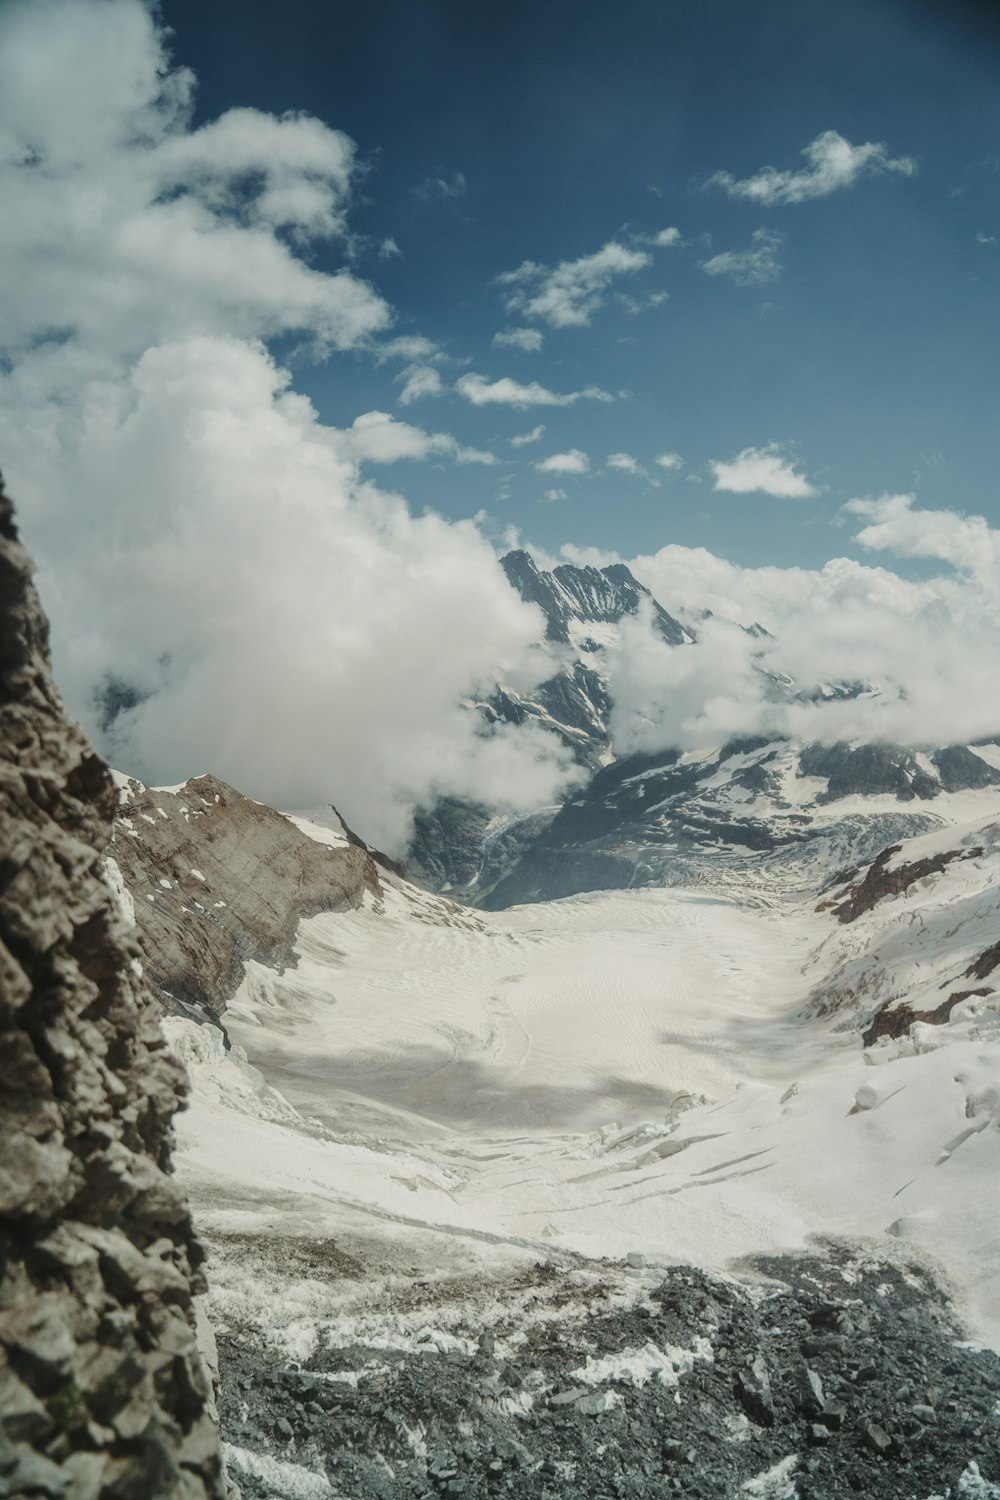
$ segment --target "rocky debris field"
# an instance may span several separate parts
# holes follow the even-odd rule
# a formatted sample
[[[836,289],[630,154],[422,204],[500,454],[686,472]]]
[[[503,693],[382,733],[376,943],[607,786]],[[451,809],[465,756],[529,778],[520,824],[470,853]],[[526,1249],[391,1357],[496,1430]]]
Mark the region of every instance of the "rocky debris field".
[[[583,1299],[564,1266],[540,1264],[513,1277],[500,1311],[435,1332],[433,1291],[427,1291],[429,1327],[409,1350],[341,1343],[323,1347],[302,1366],[281,1363],[236,1328],[221,1338],[223,1435],[246,1500],[272,1500],[276,1496],[361,1500],[449,1496],[641,1500],[672,1496],[831,1500],[858,1493],[874,1500],[998,1500],[1000,1492],[1000,1358],[967,1345],[948,1301],[924,1270],[831,1247],[820,1255],[758,1259],[743,1282],[725,1281],[683,1266],[654,1275],[641,1264],[595,1266]],[[640,1300],[621,1306],[622,1278],[634,1273]],[[330,1276],[363,1274],[334,1255]]]

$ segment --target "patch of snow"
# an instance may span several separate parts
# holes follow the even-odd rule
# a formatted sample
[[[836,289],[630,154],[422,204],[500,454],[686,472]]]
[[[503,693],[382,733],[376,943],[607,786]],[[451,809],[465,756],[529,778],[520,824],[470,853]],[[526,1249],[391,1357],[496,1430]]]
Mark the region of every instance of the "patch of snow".
[[[745,1482],[741,1487],[740,1493],[752,1497],[752,1500],[794,1500],[797,1490],[794,1477],[799,1463],[799,1454],[792,1453],[771,1468]]]
[[[224,1442],[222,1446],[225,1463],[238,1475],[257,1480],[268,1486],[271,1493],[268,1500],[332,1500],[334,1492],[326,1476],[307,1469],[303,1466]]]
[[[696,1361],[711,1363],[713,1359],[712,1347],[708,1340],[698,1336],[690,1350],[669,1346],[662,1350],[650,1341],[639,1349],[626,1349],[618,1354],[599,1358],[588,1357],[585,1365],[571,1372],[569,1377],[594,1386],[612,1380],[628,1383],[641,1388],[654,1376],[665,1386],[676,1389],[681,1376],[690,1372]]]
[[[105,877],[112,891],[123,919],[130,927],[135,925],[135,908],[133,896],[126,887],[120,867],[112,857],[107,857],[104,862]]]

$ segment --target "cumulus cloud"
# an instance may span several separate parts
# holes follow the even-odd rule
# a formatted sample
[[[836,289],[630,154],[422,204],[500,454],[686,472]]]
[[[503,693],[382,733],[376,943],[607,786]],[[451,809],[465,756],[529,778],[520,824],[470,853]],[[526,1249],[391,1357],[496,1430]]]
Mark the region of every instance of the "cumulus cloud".
[[[519,448],[533,444],[541,439],[546,430],[544,424],[538,424],[534,428],[527,432],[513,436],[510,440],[511,447]]]
[[[432,366],[410,365],[404,369],[399,377],[404,382],[399,399],[401,405],[407,405],[419,399],[437,396],[442,393],[443,385],[439,372]]]
[[[888,740],[918,747],[970,742],[1000,732],[1000,533],[980,517],[917,507],[911,495],[851,501],[847,512],[867,522],[855,539],[864,549],[940,561],[938,576],[916,580],[842,556],[819,568],[742,568],[704,549],[672,545],[629,564],[663,606],[696,625],[698,644],[672,652],[640,620],[627,624],[614,668],[617,744],[635,749],[706,748],[740,734],[786,736],[823,742]],[[873,691],[853,700],[810,696],[819,686],[838,683],[867,683]],[[775,695],[767,673],[782,673],[802,690],[798,698]],[[772,638],[755,638],[736,626],[763,623]]]
[[[715,490],[742,494],[759,492],[786,499],[799,499],[813,497],[820,492],[782,454],[780,445],[772,443],[762,448],[747,447],[729,462],[713,461],[709,465],[715,477]]]
[[[514,289],[507,298],[507,308],[548,323],[551,327],[562,328],[588,325],[594,313],[602,304],[606,291],[614,280],[622,275],[636,272],[651,263],[649,253],[610,241],[595,253],[572,261],[563,261],[553,268],[527,260],[520,267],[497,278],[500,284]]]
[[[632,474],[637,474],[641,471],[638,462],[632,455],[624,452],[618,452],[608,455],[606,461],[607,467],[613,469]]]
[[[967,516],[953,511],[915,509],[913,494],[901,494],[849,501],[845,510],[870,521],[857,535],[856,540],[867,549],[884,549],[905,557],[938,560],[989,583],[1000,582],[1000,532],[993,530],[982,516]]]
[[[669,227],[663,229],[652,236],[652,243],[657,246],[662,247],[672,247],[678,245],[681,240],[680,230],[675,227]]]
[[[341,235],[356,155],[352,141],[307,115],[277,118],[249,109],[234,109],[194,130],[190,126],[193,78],[186,70],[165,70],[163,46],[145,7],[133,0],[111,6],[99,0],[10,0],[0,11],[0,188],[5,206],[0,225],[0,251],[7,290],[4,337],[11,355],[27,352],[46,338],[91,340],[108,357],[134,356],[167,336],[220,332],[266,337],[299,332],[323,348],[351,349],[388,325],[390,310],[372,288],[346,271],[324,274],[296,256],[286,236],[304,242]]]
[[[492,453],[462,445],[452,435],[444,433],[428,433],[422,429],[397,420],[387,413],[372,411],[359,416],[347,431],[337,433],[339,448],[360,464],[391,464],[405,459],[421,460],[434,456],[449,457],[460,463],[496,464],[497,460]]]
[[[679,470],[684,466],[685,460],[677,452],[667,452],[657,456],[655,460],[657,465],[667,470]]]
[[[588,472],[590,466],[588,454],[578,449],[571,449],[565,452],[551,455],[535,464],[535,468],[540,472],[576,475],[581,475]]]
[[[710,276],[724,275],[730,277],[736,284],[745,286],[766,284],[779,279],[782,268],[777,255],[785,236],[777,232],[760,228],[752,233],[750,246],[747,250],[722,252],[701,263],[703,271]]]
[[[411,511],[363,477],[366,466],[409,458],[488,463],[494,457],[374,411],[341,430],[324,424],[265,346],[274,334],[317,333],[319,349],[369,347],[391,313],[373,289],[342,271],[324,272],[297,256],[296,245],[337,242],[349,210],[354,147],[346,137],[309,118],[234,111],[193,130],[190,74],[171,66],[153,15],[139,0],[13,0],[0,10],[0,173],[6,209],[0,224],[8,315],[0,366],[0,449],[52,622],[56,669],[67,700],[122,768],[155,782],[175,782],[209,767],[251,794],[285,806],[332,799],[370,839],[399,850],[414,806],[444,792],[527,808],[547,802],[567,772],[565,756],[541,735],[487,727],[463,704],[502,678],[526,686],[553,670],[536,645],[543,620],[510,589],[478,527]],[[141,700],[108,724],[108,679],[127,684]],[[408,339],[382,357],[427,358],[426,341]]]
[[[549,488],[544,491],[543,497],[545,501],[552,503],[567,499],[568,495],[567,491],[560,488]]]
[[[512,347],[527,352],[537,352],[542,348],[543,336],[539,330],[528,328],[517,328],[510,330],[498,332],[493,339],[494,346],[503,347]]]
[[[916,163],[908,157],[890,158],[885,144],[872,142],[855,147],[835,130],[828,130],[817,136],[801,153],[809,163],[807,169],[797,171],[781,170],[766,166],[749,178],[737,179],[728,172],[722,170],[709,179],[709,184],[721,187],[731,196],[767,206],[794,204],[821,197],[853,185],[861,176],[890,173],[911,177],[916,171]]]
[[[584,399],[612,402],[615,397],[595,385],[570,393],[556,393],[535,382],[524,384],[505,377],[492,381],[480,374],[469,373],[460,377],[456,383],[455,389],[474,406],[505,405],[523,409],[533,406],[570,406]]]

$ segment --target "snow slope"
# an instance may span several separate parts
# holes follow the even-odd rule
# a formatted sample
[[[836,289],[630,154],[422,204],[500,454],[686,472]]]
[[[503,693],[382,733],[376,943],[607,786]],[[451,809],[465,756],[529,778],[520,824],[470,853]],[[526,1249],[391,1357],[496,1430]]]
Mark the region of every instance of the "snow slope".
[[[257,1073],[185,1020],[166,1023],[193,1072],[194,1104],[180,1124],[177,1163],[207,1233],[328,1238],[369,1248],[373,1262],[420,1261],[440,1273],[473,1275],[529,1258],[634,1260],[655,1267],[682,1262],[728,1271],[756,1252],[796,1249],[824,1235],[927,1255],[952,1284],[975,1336],[1000,1344],[1000,1221],[996,1209],[1000,1100],[1000,1009],[992,991],[957,1003],[946,1026],[915,1025],[908,1036],[864,1049],[859,1030],[885,1001],[969,987],[962,970],[1000,936],[1000,832],[983,819],[953,835],[969,855],[849,923],[748,871],[738,896],[696,888],[597,893],[493,914],[469,912],[392,880],[357,911],[321,914],[300,924],[298,966],[281,975],[252,963],[225,1022]],[[268,1290],[285,1345],[303,1357],[324,1328],[365,1325],[377,1337],[379,1308],[328,1288],[293,1280]],[[217,1314],[224,1319],[251,1292],[245,1274],[216,1282]],[[395,1341],[424,1337],[420,1309],[383,1335]]]

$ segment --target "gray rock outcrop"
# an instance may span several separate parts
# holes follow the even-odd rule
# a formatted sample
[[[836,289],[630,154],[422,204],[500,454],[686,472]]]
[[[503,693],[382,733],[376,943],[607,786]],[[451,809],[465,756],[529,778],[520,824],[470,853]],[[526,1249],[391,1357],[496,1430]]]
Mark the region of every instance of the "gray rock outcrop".
[[[196,1348],[194,1304],[202,1255],[184,1202],[170,1175],[171,1119],[184,1098],[184,1074],[168,1053],[158,1025],[159,1007],[140,973],[139,954],[104,876],[104,859],[117,799],[109,772],[63,709],[50,674],[46,622],[31,582],[31,562],[17,540],[10,504],[0,489],[0,1164],[0,1495],[93,1500],[222,1500],[226,1489],[208,1382]]]
[[[217,1019],[238,987],[248,960],[279,970],[295,962],[294,939],[300,919],[326,911],[356,909],[367,891],[379,898],[382,887],[373,855],[345,831],[343,846],[333,847],[312,840],[282,814],[243,795],[213,775],[193,777],[175,792],[149,788],[133,778],[121,787],[111,846],[112,872],[132,898],[146,976],[167,1010],[199,1019]]]

